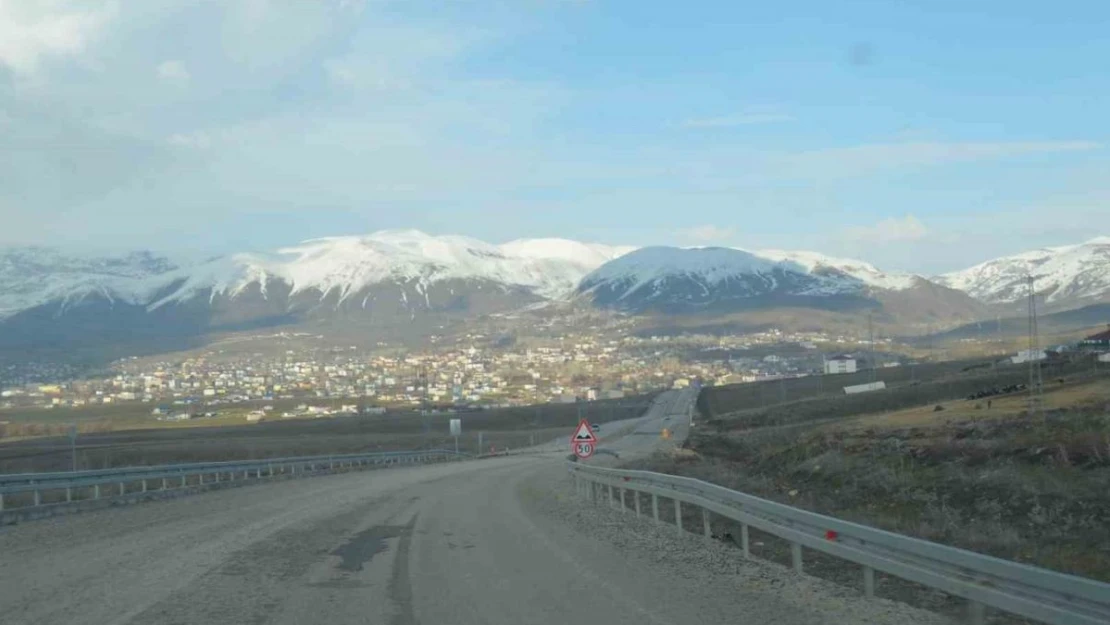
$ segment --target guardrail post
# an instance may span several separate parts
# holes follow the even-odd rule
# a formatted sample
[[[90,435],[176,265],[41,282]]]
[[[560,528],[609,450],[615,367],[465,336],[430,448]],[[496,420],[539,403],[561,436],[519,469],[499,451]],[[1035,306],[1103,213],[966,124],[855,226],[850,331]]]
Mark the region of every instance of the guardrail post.
[[[625,498],[625,493],[626,489],[621,487],[620,492],[620,504],[622,513],[627,513],[627,508]]]
[[[641,495],[640,491],[632,490],[635,501],[635,511],[638,518],[641,514]]]
[[[611,485],[609,485],[607,491],[608,489],[608,503],[610,508],[614,507],[614,487]]]
[[[803,573],[802,547],[800,543],[792,542],[791,547],[792,564],[795,572],[799,573]]]
[[[166,490],[168,486],[167,482],[167,478],[163,477],[162,480],[162,490]]]
[[[683,532],[683,525],[681,511],[681,503],[678,499],[673,499],[675,511],[675,521],[678,534],[681,536]]]
[[[660,520],[659,521],[658,500],[658,496],[654,493],[652,493],[652,501],[653,517],[656,524],[659,524]]]
[[[4,494],[0,493],[0,510],[1,512],[4,508],[4,502],[3,495]]]
[[[866,598],[874,598],[875,594],[875,589],[874,568],[867,566],[863,567],[864,581],[864,593]]]
[[[119,482],[118,485],[118,495],[121,496],[125,494],[125,487],[123,482]]]
[[[198,484],[203,486],[204,482],[204,475],[205,474],[201,473],[198,476]]]
[[[147,492],[147,480],[144,478],[142,481],[142,492]]]
[[[99,499],[100,497],[100,486],[101,485],[98,484],[94,485],[94,499]]]
[[[186,479],[187,479],[185,475],[183,474],[181,477],[181,487],[184,488],[187,484]]]
[[[711,538],[711,534],[710,521],[709,510],[705,508],[702,508],[703,531],[706,542],[709,542]]]
[[[274,474],[273,465],[268,465],[269,475],[269,477],[273,477]]]
[[[969,601],[967,605],[967,621],[969,625],[983,625],[985,618],[985,605],[975,601]]]
[[[750,558],[749,539],[749,527],[747,523],[741,523],[741,541],[742,553],[745,558]]]
[[[40,491],[36,490],[33,493],[33,497],[34,501],[33,505],[38,507],[41,503],[41,498]]]

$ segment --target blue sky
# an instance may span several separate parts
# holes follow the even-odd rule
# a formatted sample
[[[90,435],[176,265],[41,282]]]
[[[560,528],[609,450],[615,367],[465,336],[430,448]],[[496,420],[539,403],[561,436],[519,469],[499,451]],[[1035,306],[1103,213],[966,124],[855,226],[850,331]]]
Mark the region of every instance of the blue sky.
[[[1105,234],[1110,208],[1110,36],[1110,4],[1095,1],[725,2],[488,1],[258,0],[0,0],[0,244],[221,251],[269,248],[312,237],[400,228],[468,235],[493,242],[523,237],[557,236],[618,244],[722,245],[808,249],[867,260],[881,267],[935,273],[1034,247],[1071,243]]]

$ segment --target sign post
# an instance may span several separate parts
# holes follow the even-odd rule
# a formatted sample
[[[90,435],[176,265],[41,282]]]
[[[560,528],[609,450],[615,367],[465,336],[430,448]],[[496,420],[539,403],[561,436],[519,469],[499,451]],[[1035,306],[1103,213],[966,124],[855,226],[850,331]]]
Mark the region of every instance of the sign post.
[[[580,459],[587,459],[593,455],[597,440],[587,420],[583,418],[576,429],[574,434],[571,439],[572,448],[576,456]]]
[[[450,434],[454,437],[455,447],[455,453],[458,454],[458,439],[461,434],[461,419],[457,418],[452,418],[449,423],[450,427]]]

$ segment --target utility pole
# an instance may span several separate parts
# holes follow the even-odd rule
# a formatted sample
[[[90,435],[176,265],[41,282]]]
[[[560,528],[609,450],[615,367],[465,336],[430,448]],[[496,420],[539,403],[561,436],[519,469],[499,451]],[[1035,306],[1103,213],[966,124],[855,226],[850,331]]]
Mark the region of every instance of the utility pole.
[[[1035,278],[1031,274],[1027,277],[1028,291],[1028,333],[1029,393],[1029,415],[1034,415],[1041,409],[1042,391],[1043,384],[1040,361],[1039,334],[1037,323],[1035,286]]]
[[[428,411],[428,383],[426,366],[422,361],[418,370],[418,382],[421,386],[421,413],[423,440],[423,445],[426,449],[428,445],[429,426]]]
[[[77,470],[77,458],[76,443],[78,432],[76,424],[72,424],[69,429],[69,436],[71,444],[71,470],[76,473]]]
[[[869,351],[869,357],[871,369],[871,382],[874,382],[876,378],[876,365],[874,347],[874,342],[873,325],[872,318],[873,314],[871,310],[868,313],[868,333],[869,337],[868,341]]]

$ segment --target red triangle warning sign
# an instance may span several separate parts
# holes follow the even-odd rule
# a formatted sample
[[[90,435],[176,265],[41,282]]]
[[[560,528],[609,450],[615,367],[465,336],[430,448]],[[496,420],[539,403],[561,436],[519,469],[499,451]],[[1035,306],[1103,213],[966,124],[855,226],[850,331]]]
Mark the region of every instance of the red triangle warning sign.
[[[574,443],[581,442],[596,442],[596,438],[587,420],[582,419],[579,424],[572,439]]]

